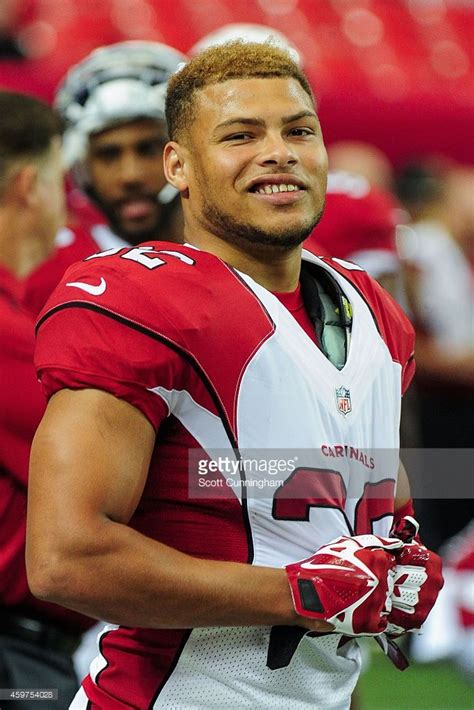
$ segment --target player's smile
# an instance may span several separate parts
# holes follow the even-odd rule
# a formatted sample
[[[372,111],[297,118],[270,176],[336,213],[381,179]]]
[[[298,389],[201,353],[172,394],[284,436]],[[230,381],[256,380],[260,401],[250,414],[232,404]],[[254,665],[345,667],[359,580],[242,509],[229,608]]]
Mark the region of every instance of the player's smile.
[[[186,187],[191,197],[189,208],[196,216],[196,230],[204,224],[207,231],[225,239],[243,238],[266,244],[290,246],[301,243],[317,221],[323,204],[326,181],[327,159],[317,115],[310,97],[294,78],[251,78],[227,81],[205,87],[197,96],[197,117],[191,130],[186,169]],[[266,101],[261,100],[263,88],[266,95]]]
[[[247,191],[256,195],[258,198],[263,199],[270,204],[277,205],[283,205],[292,204],[302,198],[306,188],[301,180],[291,175],[283,174],[269,174],[253,179],[251,186]]]

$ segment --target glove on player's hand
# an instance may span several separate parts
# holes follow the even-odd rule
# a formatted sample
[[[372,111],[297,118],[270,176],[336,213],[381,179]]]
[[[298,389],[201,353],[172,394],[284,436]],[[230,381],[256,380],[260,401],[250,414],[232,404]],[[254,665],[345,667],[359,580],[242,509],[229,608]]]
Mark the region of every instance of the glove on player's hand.
[[[417,540],[412,541],[417,535],[419,526],[416,520],[409,515],[399,521],[392,531],[392,535],[408,540],[399,550],[395,551],[396,561],[393,593],[392,594],[392,609],[388,618],[387,632],[392,635],[399,635],[408,631],[414,631],[420,628],[429,614],[444,583],[441,571],[442,566],[441,559],[435,552],[429,550]],[[411,529],[411,534],[406,534]]]
[[[404,545],[401,540],[383,538],[373,535],[362,535],[351,537],[342,536],[322,547],[312,556],[304,560],[288,565],[286,569],[296,611],[302,616],[326,621],[334,625],[334,631],[350,635],[378,635],[386,629],[388,613],[391,609],[391,597],[395,564],[394,553]]]

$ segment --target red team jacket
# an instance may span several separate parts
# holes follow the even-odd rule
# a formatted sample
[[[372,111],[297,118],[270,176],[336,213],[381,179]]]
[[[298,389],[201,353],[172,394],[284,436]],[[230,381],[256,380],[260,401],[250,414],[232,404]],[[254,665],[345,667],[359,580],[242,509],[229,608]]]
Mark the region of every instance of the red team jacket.
[[[376,278],[385,273],[392,273],[399,270],[400,264],[396,244],[396,227],[401,218],[401,209],[390,194],[370,185],[365,178],[342,171],[329,173],[325,207],[321,220],[305,242],[305,247],[316,253],[349,260],[361,264]]]
[[[46,400],[38,384],[33,363],[34,345],[34,321],[20,303],[22,286],[9,271],[0,266],[0,532],[0,607],[13,609],[17,612],[57,624],[64,630],[79,634],[95,622],[56,605],[39,601],[31,595],[28,588],[25,564],[26,509],[29,453],[34,434],[44,412]]]
[[[335,368],[274,294],[212,255],[189,246],[156,242],[127,249],[109,249],[69,268],[38,320],[37,369],[47,396],[63,388],[101,388],[139,408],[157,430],[157,440],[145,489],[129,525],[149,537],[196,557],[278,567],[307,556],[338,535],[372,532],[388,535],[393,513],[393,497],[398,465],[400,398],[413,376],[413,329],[395,302],[360,267],[344,262],[319,259],[304,251],[308,268],[329,272],[352,304],[353,324],[348,359],[342,371]],[[99,654],[72,707],[108,710],[122,707],[149,708],[255,707],[276,708],[347,708],[360,668],[358,645],[352,641],[340,647],[341,635],[304,636],[290,664],[275,671],[266,666],[271,630],[267,627],[207,628],[164,630],[109,626],[101,635]],[[302,460],[280,473],[277,486],[255,494],[263,478],[257,469],[234,475],[221,469],[216,475],[223,485],[212,494],[199,492],[199,464],[189,457],[194,450],[203,461],[224,453],[234,461],[239,451],[290,451]],[[383,451],[394,451],[392,459],[383,456]],[[317,452],[318,465],[310,465]]]

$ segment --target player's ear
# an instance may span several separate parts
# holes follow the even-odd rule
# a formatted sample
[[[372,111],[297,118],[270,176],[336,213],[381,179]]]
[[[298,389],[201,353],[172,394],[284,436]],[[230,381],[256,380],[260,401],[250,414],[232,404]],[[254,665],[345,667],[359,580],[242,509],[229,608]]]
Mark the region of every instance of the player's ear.
[[[188,189],[187,172],[187,151],[183,146],[174,141],[170,141],[165,146],[163,155],[165,176],[168,182],[180,192],[183,198]]]
[[[21,167],[18,171],[12,178],[8,189],[11,195],[15,197],[17,201],[26,206],[30,206],[36,199],[36,190],[38,179],[38,169],[36,165],[30,163]]]

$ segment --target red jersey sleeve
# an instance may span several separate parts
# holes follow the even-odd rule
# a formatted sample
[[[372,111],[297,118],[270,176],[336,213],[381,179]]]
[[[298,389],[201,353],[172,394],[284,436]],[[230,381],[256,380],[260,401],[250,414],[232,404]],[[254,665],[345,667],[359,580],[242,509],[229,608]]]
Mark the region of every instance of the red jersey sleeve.
[[[72,304],[50,314],[38,328],[37,344],[35,361],[39,377],[47,398],[62,388],[76,389],[93,388],[103,390],[127,401],[141,411],[156,429],[168,414],[168,407],[156,388],[172,389],[181,378],[183,367],[181,356],[164,343],[150,336],[135,323],[117,317],[106,310],[100,311]]]

